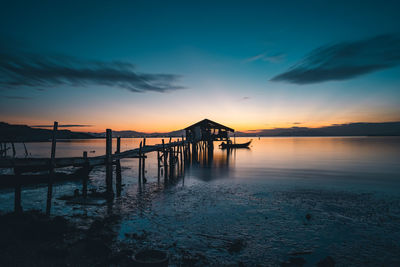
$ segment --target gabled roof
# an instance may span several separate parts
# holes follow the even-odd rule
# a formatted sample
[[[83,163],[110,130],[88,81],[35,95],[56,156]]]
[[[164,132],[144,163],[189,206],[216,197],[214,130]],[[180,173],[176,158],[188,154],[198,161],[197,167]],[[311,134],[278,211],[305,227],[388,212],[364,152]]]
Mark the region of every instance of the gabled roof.
[[[203,120],[198,122],[192,125],[185,128],[185,130],[188,130],[193,128],[197,126],[201,126],[209,128],[218,129],[224,129],[227,131],[235,132],[234,131],[234,129],[228,127],[218,123],[210,120],[209,119],[205,119]]]

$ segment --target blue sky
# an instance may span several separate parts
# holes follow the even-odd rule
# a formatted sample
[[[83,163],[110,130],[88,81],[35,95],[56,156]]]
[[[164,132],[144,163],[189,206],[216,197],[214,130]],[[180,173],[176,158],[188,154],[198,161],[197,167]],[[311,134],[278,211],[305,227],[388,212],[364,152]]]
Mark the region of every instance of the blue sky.
[[[243,130],[289,126],[298,121],[304,126],[316,126],[359,121],[389,121],[400,120],[400,63],[399,40],[400,21],[398,17],[400,2],[396,1],[112,1],[5,1],[0,12],[0,35],[3,64],[0,74],[5,78],[0,80],[0,102],[1,120],[14,123],[45,124],[57,120],[65,124],[89,124],[94,126],[85,130],[99,131],[107,127],[120,130],[133,129],[146,131],[173,130],[207,117]],[[8,68],[11,62],[21,68],[45,61],[40,73],[26,70],[14,73]],[[309,55],[321,47],[327,50],[313,57]],[[116,74],[108,78],[99,75],[109,70]],[[338,56],[351,50],[357,50],[344,59]],[[318,72],[313,66],[315,60],[319,65]],[[111,64],[116,61],[132,66]],[[55,74],[61,67],[65,72]]]

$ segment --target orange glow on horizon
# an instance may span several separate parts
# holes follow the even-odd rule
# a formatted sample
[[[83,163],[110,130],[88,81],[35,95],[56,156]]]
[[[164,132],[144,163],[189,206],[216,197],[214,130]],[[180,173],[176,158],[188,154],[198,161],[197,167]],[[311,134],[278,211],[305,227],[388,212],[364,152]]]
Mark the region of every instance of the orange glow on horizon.
[[[176,120],[172,121],[165,121],[156,122],[151,120],[133,123],[127,123],[121,122],[119,123],[115,121],[108,123],[102,121],[101,124],[95,124],[90,127],[60,127],[59,129],[70,130],[76,132],[89,132],[98,133],[105,132],[106,129],[111,129],[114,131],[134,131],[146,133],[165,133],[173,131],[181,130],[190,125],[202,119],[192,120],[188,120],[186,119],[181,121]],[[210,119],[239,131],[249,133],[253,132],[255,133],[260,130],[267,130],[279,128],[305,127],[310,128],[316,128],[334,125],[335,124],[343,124],[361,122],[377,123],[381,122],[400,121],[400,118],[395,117],[389,120],[376,119],[372,118],[368,120],[366,119],[336,120],[302,122],[300,119],[298,122],[281,122],[277,121],[265,124],[254,122],[231,122],[219,119],[208,118]],[[12,124],[21,124],[30,126],[37,125],[52,125],[52,122],[34,121],[27,121],[13,120],[6,122]],[[60,125],[74,124],[62,121],[58,121]],[[51,127],[41,127],[39,128],[51,129]],[[84,125],[89,125],[89,123],[81,123]]]

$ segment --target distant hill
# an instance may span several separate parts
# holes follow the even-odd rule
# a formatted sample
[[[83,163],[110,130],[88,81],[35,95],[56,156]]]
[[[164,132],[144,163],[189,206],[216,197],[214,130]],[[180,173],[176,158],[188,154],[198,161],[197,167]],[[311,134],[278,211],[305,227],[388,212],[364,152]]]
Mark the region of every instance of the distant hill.
[[[49,141],[52,137],[52,130],[32,128],[26,125],[12,125],[4,122],[0,122],[0,142],[20,142],[43,141]],[[57,139],[87,139],[94,138],[94,136],[90,134],[86,133],[77,132],[73,132],[69,130],[57,130]]]
[[[113,131],[112,133],[113,137],[130,138],[152,137],[181,137],[185,135],[185,131],[183,130],[179,130],[170,132],[162,133],[149,133],[139,132],[130,130],[127,130],[123,131]],[[98,137],[105,137],[105,132],[101,133],[89,133],[92,135]]]
[[[300,127],[282,128],[268,129],[263,129],[250,132],[237,132],[235,136],[400,136],[400,122],[385,122],[381,123],[358,123],[340,124],[323,127],[316,128]]]
[[[248,132],[236,132],[236,137],[261,136],[400,136],[400,122],[386,122],[382,123],[353,123],[327,126],[316,128],[300,127],[264,129]],[[0,141],[24,142],[33,141],[47,141],[51,139],[53,130],[34,128],[24,125],[11,125],[0,121]],[[125,131],[113,131],[113,137],[131,138],[152,137],[181,137],[185,135],[185,131],[183,130],[161,133],[147,133],[127,130]],[[91,133],[73,132],[69,130],[58,130],[57,139],[81,139],[104,138],[106,133]]]

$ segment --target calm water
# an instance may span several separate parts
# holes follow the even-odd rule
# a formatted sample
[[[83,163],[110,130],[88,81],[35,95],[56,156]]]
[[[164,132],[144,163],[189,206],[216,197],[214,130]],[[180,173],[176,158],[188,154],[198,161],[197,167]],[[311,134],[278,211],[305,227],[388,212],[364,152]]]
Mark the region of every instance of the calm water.
[[[83,226],[86,217],[100,217],[111,213],[121,215],[121,219],[116,226],[117,240],[129,248],[156,247],[168,250],[174,255],[189,255],[203,259],[203,264],[234,265],[240,262],[254,264],[278,265],[292,257],[303,257],[310,266],[329,255],[340,265],[397,265],[400,261],[400,138],[362,137],[300,137],[296,138],[254,138],[250,149],[238,149],[229,154],[216,145],[212,160],[200,158],[200,163],[185,168],[183,176],[172,183],[164,183],[163,177],[158,183],[156,153],[149,154],[146,163],[147,185],[138,187],[138,159],[122,159],[122,172],[124,187],[122,197],[115,200],[111,207],[98,202],[96,206],[71,205],[57,198],[82,187],[77,181],[55,185],[55,200],[53,213],[70,216]],[[89,156],[104,155],[105,140],[79,140],[57,143],[57,156],[81,156],[83,150],[92,151]],[[25,188],[22,195],[24,208],[45,209],[45,186]],[[30,143],[26,146],[33,157],[50,156],[50,143]],[[90,174],[90,188],[104,189],[104,167],[96,167]],[[0,208],[4,211],[13,209],[13,190],[1,190]],[[227,247],[230,242],[239,239],[245,243],[243,249],[237,252],[229,252]],[[140,139],[122,139],[122,150],[138,147]],[[148,144],[160,143],[161,139],[147,139]],[[236,142],[246,142],[248,138],[237,138]],[[305,218],[305,214],[311,214],[311,221]],[[23,154],[23,147],[17,147],[19,153]],[[135,239],[135,234],[146,238]]]

